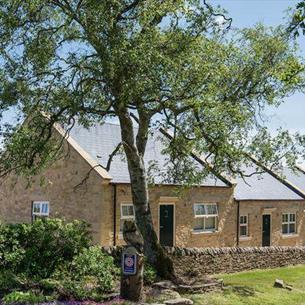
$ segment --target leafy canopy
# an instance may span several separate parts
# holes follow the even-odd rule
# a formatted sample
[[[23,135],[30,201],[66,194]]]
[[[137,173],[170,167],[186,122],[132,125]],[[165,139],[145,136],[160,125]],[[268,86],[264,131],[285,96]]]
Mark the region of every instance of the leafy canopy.
[[[173,170],[177,169],[195,179],[187,155],[194,149],[214,165],[217,171],[239,173],[249,153],[265,163],[278,165],[283,161],[293,164],[298,156],[302,156],[305,139],[300,135],[291,135],[281,129],[276,137],[270,137],[261,114],[266,106],[278,106],[284,97],[304,87],[304,62],[296,56],[294,45],[290,44],[286,33],[282,28],[271,29],[259,25],[255,28],[228,31],[226,19],[220,22],[218,16],[224,13],[219,9],[215,9],[198,0],[51,0],[7,0],[0,3],[0,110],[1,114],[12,108],[28,118],[27,124],[14,128],[10,124],[2,127],[4,136],[3,151],[0,158],[0,172],[4,175],[12,169],[32,174],[59,155],[58,143],[52,139],[52,125],[57,122],[71,128],[76,121],[85,126],[115,117],[120,120],[124,132],[129,133],[127,152],[142,157],[145,151],[148,132],[154,128],[169,128],[173,135],[173,140],[167,149],[173,163]],[[138,119],[138,132],[131,129],[132,123],[130,113]],[[50,114],[48,121],[41,117],[41,112]],[[190,170],[184,172],[183,165]]]
[[[292,19],[288,28],[289,32],[293,34],[295,36],[293,37],[298,37],[300,34],[301,32],[304,36],[305,34],[305,1],[302,1],[297,4],[297,5],[292,17]]]

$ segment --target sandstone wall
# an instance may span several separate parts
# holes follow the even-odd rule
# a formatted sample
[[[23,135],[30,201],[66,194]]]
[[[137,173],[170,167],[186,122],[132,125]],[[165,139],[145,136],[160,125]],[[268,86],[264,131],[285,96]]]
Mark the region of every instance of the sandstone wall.
[[[305,245],[305,216],[304,212],[305,204],[305,200],[273,201],[264,201],[257,200],[253,201],[240,201],[240,215],[248,215],[249,231],[248,237],[241,237],[239,241],[239,246],[241,247],[262,246],[262,214],[270,214],[271,218],[271,246],[298,246]],[[296,213],[296,234],[282,235],[282,213]]]
[[[233,196],[233,188],[227,187],[196,187],[182,190],[175,186],[168,186],[167,185],[151,187],[149,191],[150,199],[150,203],[154,226],[158,235],[159,233],[159,208],[160,204],[174,204],[174,230],[175,234],[174,241],[174,245],[182,247],[214,247],[232,246],[236,245],[236,232],[237,206]],[[193,229],[195,221],[193,207],[193,203],[217,203],[219,216],[218,221],[218,230],[215,232],[194,232]],[[124,243],[120,231],[120,220],[121,214],[120,207],[122,203],[131,203],[131,192],[130,185],[117,185],[116,220],[116,244],[121,245]]]
[[[109,244],[110,240],[109,233],[105,236],[105,226],[108,220],[111,221],[111,211],[108,206],[104,205],[103,197],[109,187],[103,184],[103,180],[79,154],[71,147],[68,148],[67,143],[65,148],[68,153],[66,157],[57,161],[40,175],[33,177],[30,184],[22,177],[11,174],[3,181],[1,181],[0,190],[0,221],[8,223],[28,223],[32,221],[32,201],[49,201],[50,217],[58,217],[70,220],[77,219],[86,221],[90,224],[94,242],[101,242],[102,237],[105,244]],[[75,188],[87,175],[90,170],[90,174],[83,184]]]

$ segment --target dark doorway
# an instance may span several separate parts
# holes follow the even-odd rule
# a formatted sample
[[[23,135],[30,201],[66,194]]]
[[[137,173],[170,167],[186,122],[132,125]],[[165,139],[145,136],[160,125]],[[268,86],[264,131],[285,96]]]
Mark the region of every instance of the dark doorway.
[[[168,246],[172,247],[173,246],[174,236],[174,206],[172,205],[160,205],[159,223],[160,229],[159,227],[159,232],[160,242],[162,246]]]
[[[262,245],[263,247],[267,247],[271,245],[271,215],[270,215],[267,214],[262,216]]]

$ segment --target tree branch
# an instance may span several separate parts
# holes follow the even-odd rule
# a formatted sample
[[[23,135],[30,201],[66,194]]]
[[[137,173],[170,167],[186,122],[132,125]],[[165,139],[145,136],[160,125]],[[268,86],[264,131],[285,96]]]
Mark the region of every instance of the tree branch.
[[[122,9],[117,16],[116,19],[117,22],[121,20],[122,19],[124,14],[133,9],[142,1],[144,0],[137,0],[133,1],[133,2]]]
[[[117,153],[123,144],[123,142],[120,142],[109,156],[109,157],[106,167],[101,166],[107,171],[109,171],[111,166],[112,161],[114,157]]]
[[[203,0],[203,2],[204,4],[211,14],[212,15],[216,17],[221,17],[228,22],[228,26],[226,28],[227,31],[231,27],[233,20],[232,18],[229,18],[224,15],[225,14],[219,13],[215,13],[214,10],[210,4],[208,4],[206,0]]]

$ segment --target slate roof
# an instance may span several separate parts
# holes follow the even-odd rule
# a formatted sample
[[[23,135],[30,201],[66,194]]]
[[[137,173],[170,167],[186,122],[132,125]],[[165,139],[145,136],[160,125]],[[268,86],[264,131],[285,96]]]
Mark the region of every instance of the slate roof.
[[[106,166],[109,156],[121,141],[120,128],[119,124],[109,123],[102,124],[104,125],[96,124],[87,129],[77,124],[70,132],[70,136],[94,159],[100,164]],[[300,196],[269,173],[266,172],[261,174],[256,174],[250,177],[245,178],[245,182],[242,178],[236,178],[236,184],[234,196],[238,200],[303,200]],[[157,130],[149,137],[145,157],[146,169],[154,161],[158,166],[161,174],[154,177],[155,184],[165,184],[161,175],[167,170],[166,163],[167,157],[161,152],[164,148],[164,143],[161,139],[165,137]],[[109,173],[111,175],[113,183],[130,183],[128,169],[126,161],[123,155],[117,154],[113,159]],[[298,175],[288,170],[285,171],[288,180],[299,188],[305,191],[305,174]],[[205,186],[215,186],[228,187],[228,185],[211,173],[201,184]],[[202,170],[203,166],[193,159],[198,170]],[[255,171],[255,166],[244,169],[248,173]]]
[[[245,177],[245,181],[241,178],[236,178],[237,184],[235,188],[235,198],[238,200],[302,200],[303,198],[301,197],[270,174],[265,172],[261,174],[255,174],[250,177]],[[245,169],[245,173],[250,174],[256,171],[254,166]],[[305,181],[301,189],[305,189]]]
[[[101,165],[106,166],[109,156],[121,141],[120,126],[117,124],[109,123],[105,123],[102,125],[96,124],[87,129],[79,125],[75,125],[71,131],[70,136],[86,151],[91,155],[91,157],[98,161]],[[163,141],[161,139],[165,137],[160,132],[156,130],[153,134],[149,136],[145,156],[146,169],[153,162],[158,165],[161,174],[153,177],[156,184],[163,184],[164,179],[161,175],[167,170],[166,165],[167,157],[162,152],[165,146]],[[112,161],[109,173],[112,177],[112,183],[130,183],[129,173],[126,160],[122,154],[116,154]],[[212,174],[211,174],[200,184],[206,186],[215,186],[228,187],[225,183]],[[203,166],[194,160],[197,169],[202,170]]]
[[[282,174],[283,177],[289,181],[294,185],[300,189],[305,191],[305,176],[304,172],[303,172],[297,168],[294,169],[296,170],[293,170],[289,168],[284,168],[281,174]]]

